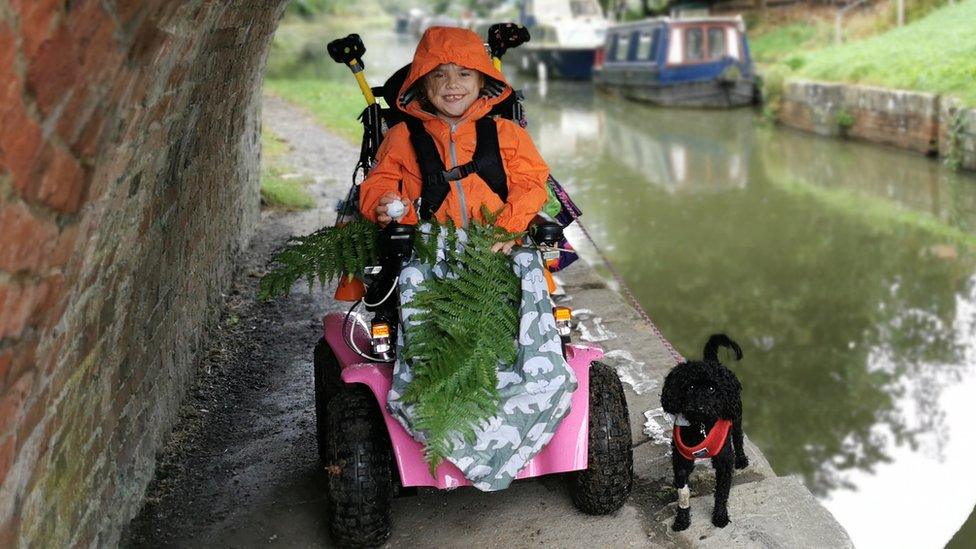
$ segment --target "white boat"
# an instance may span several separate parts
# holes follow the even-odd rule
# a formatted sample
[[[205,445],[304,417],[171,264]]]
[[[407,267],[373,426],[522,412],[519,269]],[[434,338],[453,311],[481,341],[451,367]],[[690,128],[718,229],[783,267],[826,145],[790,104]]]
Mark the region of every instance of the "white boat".
[[[529,29],[531,41],[510,52],[515,66],[526,72],[537,72],[540,64],[545,66],[546,72],[550,77],[572,79],[591,79],[595,51],[604,43],[606,32],[610,22],[604,15],[598,0],[527,0],[522,4],[519,21]]]

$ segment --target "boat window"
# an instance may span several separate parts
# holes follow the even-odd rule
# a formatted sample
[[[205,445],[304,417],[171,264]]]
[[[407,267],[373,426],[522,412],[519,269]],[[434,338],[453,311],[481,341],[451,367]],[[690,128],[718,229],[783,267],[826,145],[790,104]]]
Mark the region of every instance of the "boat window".
[[[737,60],[741,60],[740,36],[737,30],[730,29],[726,33],[726,49],[729,56]]]
[[[616,61],[624,61],[627,59],[630,47],[630,36],[621,34],[617,36],[616,46],[614,51],[614,55],[613,59]]]
[[[683,56],[683,50],[682,29],[679,27],[672,27],[670,30],[670,34],[667,47],[667,63],[672,65],[681,63]]]
[[[659,33],[659,29],[653,29],[653,33],[651,30],[645,30],[641,31],[638,40],[637,50],[635,60],[642,61],[653,60],[655,57],[654,52],[655,54]]]
[[[685,39],[685,61],[700,61],[704,60],[704,40],[703,29],[699,28],[689,28],[684,31]]]
[[[725,29],[720,27],[712,27],[708,29],[708,55],[709,59],[719,59],[725,56],[726,52],[726,48]]]

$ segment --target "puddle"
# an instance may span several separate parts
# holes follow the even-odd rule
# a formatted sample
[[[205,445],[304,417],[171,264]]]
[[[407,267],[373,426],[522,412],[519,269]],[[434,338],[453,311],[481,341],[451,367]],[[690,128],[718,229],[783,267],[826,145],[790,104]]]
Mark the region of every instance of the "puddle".
[[[670,435],[672,428],[672,422],[670,414],[665,413],[661,407],[647,410],[643,414],[646,420],[643,425],[643,431],[651,440],[654,444],[670,444]]]
[[[629,351],[621,350],[613,350],[605,353],[604,357],[606,362],[612,366],[616,371],[622,382],[630,385],[635,392],[640,395],[657,388],[659,384],[655,379],[653,379],[647,370],[645,361],[637,361]]]

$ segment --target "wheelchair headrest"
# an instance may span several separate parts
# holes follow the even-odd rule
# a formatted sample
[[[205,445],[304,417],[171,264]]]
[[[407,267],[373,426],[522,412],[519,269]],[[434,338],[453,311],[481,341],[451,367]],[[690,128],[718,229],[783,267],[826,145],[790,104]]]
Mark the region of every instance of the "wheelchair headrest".
[[[382,95],[388,106],[395,109],[398,93],[404,82],[410,70],[412,63],[408,63],[403,67],[394,72],[386,81],[383,86]]]

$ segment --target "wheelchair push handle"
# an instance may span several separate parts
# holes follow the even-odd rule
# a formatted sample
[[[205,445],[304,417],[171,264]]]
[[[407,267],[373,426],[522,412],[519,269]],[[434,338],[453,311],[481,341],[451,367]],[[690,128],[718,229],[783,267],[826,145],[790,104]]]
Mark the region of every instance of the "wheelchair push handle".
[[[349,66],[355,72],[357,66],[361,71],[364,66],[362,61],[362,57],[366,50],[365,46],[361,38],[358,34],[349,34],[348,36],[334,40],[328,43],[327,50],[330,56],[335,62]]]
[[[356,78],[362,94],[368,106],[376,102],[372,89],[368,84],[363,73],[364,65],[362,58],[366,50],[364,43],[358,34],[353,33],[345,37],[334,40],[328,43],[327,50],[331,58],[336,62],[348,66]]]
[[[530,35],[528,29],[522,25],[513,23],[499,23],[491,26],[488,31],[488,45],[492,57],[500,59],[505,54],[508,49],[516,48],[530,40]]]

